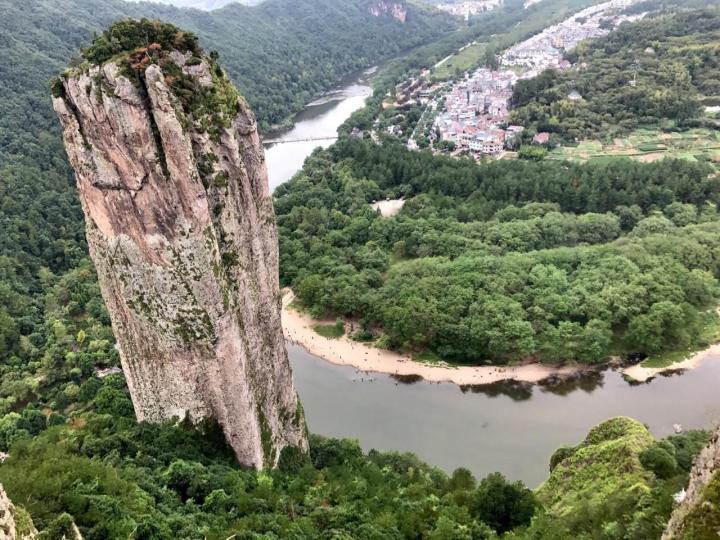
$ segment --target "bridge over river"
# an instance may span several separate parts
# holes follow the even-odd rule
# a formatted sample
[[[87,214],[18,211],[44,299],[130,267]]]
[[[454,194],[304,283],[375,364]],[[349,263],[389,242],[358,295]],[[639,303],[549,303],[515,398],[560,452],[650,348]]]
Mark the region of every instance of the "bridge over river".
[[[338,139],[337,135],[333,136],[320,136],[316,137],[296,138],[281,138],[277,139],[263,140],[263,144],[266,145],[284,143],[310,142],[317,141],[332,141]]]

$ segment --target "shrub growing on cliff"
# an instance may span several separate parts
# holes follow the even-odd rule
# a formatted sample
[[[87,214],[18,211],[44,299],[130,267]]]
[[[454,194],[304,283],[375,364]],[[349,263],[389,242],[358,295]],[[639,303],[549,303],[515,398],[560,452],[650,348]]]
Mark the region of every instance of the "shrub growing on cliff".
[[[125,19],[116,22],[100,35],[96,35],[88,48],[83,51],[83,58],[94,64],[100,64],[123,52],[129,52],[157,43],[164,49],[169,50],[191,51],[197,54],[202,54],[197,38],[193,33],[181,30],[174,25],[157,20],[143,18],[139,20]]]
[[[659,478],[664,479],[673,476],[677,471],[677,464],[674,454],[674,448],[672,444],[663,441],[654,444],[639,454],[640,461],[644,468],[651,471]]]

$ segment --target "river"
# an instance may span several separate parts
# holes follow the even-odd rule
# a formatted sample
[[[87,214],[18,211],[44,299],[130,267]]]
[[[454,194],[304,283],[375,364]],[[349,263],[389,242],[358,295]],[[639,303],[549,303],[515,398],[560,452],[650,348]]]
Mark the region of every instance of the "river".
[[[266,160],[268,167],[270,188],[271,192],[280,184],[290,179],[302,166],[307,156],[318,146],[327,147],[333,143],[337,133],[337,128],[355,111],[361,108],[371,93],[369,79],[377,69],[373,68],[354,76],[324,97],[310,104],[294,118],[295,127],[279,135],[273,135],[271,139],[278,142],[265,145]]]
[[[647,424],[656,437],[672,434],[674,424],[681,424],[685,429],[710,427],[720,419],[720,361],[707,361],[695,370],[656,379],[646,384],[632,386],[617,372],[610,370],[585,376],[572,381],[548,383],[535,386],[524,384],[501,384],[488,387],[461,388],[451,383],[438,384],[421,381],[399,381],[387,375],[358,373],[354,368],[333,365],[310,354],[300,347],[288,345],[296,386],[305,410],[310,432],[329,436],[357,438],[364,449],[411,451],[423,460],[449,472],[460,466],[467,467],[479,478],[497,470],[512,480],[521,480],[533,488],[546,478],[550,456],[559,446],[579,443],[591,427],[608,418],[620,415],[633,417]],[[292,177],[315,147],[332,145],[332,140],[292,142],[298,139],[333,137],[336,128],[355,110],[361,107],[369,93],[366,73],[297,115],[295,128],[280,136],[282,142],[268,146],[266,153],[271,189]]]

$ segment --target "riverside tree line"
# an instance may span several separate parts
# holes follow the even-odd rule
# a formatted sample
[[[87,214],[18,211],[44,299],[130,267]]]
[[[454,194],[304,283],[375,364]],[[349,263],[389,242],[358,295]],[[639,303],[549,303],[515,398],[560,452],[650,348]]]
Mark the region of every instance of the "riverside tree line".
[[[312,315],[356,317],[368,333],[380,335],[380,346],[416,351],[428,349],[446,359],[461,362],[505,362],[531,357],[544,361],[577,360],[597,363],[613,353],[653,353],[700,344],[704,328],[714,317],[706,312],[715,304],[720,273],[720,222],[716,206],[720,181],[709,165],[671,159],[645,165],[625,159],[583,164],[513,161],[482,164],[408,150],[398,144],[343,140],[328,150],[316,151],[300,174],[276,190],[275,201],[281,240],[281,280],[292,287]],[[389,197],[408,199],[399,216],[383,219],[368,203]]]

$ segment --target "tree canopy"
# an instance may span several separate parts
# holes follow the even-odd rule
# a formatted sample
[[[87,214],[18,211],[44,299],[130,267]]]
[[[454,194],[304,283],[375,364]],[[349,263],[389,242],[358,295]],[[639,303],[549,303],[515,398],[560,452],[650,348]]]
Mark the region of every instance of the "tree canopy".
[[[390,347],[414,351],[430,349],[445,359],[468,363],[503,362],[531,357],[550,362],[570,360],[598,363],[614,351],[648,354],[695,343],[717,294],[718,263],[716,253],[718,179],[708,165],[676,160],[645,164],[626,159],[578,164],[555,162],[502,161],[482,164],[408,150],[395,142],[375,143],[347,139],[324,151],[316,151],[296,177],[276,190],[275,203],[280,231],[282,284],[293,286],[304,306],[317,316],[352,316]],[[403,211],[391,218],[383,218],[369,206],[374,200],[405,197]]]

